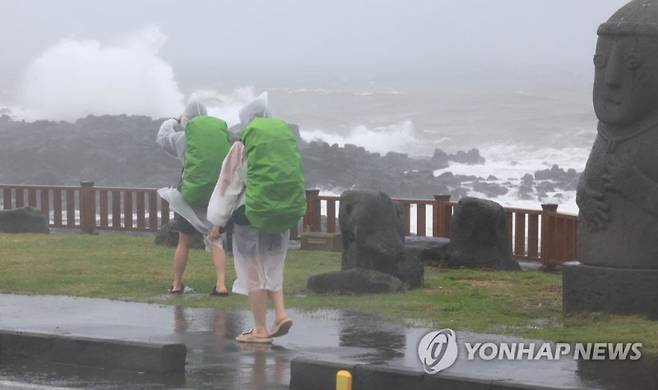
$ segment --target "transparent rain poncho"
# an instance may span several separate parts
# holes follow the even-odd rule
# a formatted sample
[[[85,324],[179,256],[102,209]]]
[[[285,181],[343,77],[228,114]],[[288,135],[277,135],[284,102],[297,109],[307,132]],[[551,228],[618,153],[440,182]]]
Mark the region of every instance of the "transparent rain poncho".
[[[231,290],[235,293],[246,295],[250,292],[262,290],[277,291],[283,289],[283,277],[284,267],[289,241],[289,231],[278,233],[268,233],[260,231],[250,226],[235,225],[233,233],[233,254],[237,277]]]
[[[289,243],[289,230],[279,233],[269,233],[261,231],[251,226],[240,225],[235,223],[233,233],[233,243],[232,247],[237,278],[232,289],[234,293],[246,295],[252,292],[261,290],[278,291],[283,288],[283,276],[285,260]],[[207,218],[214,223],[220,226],[224,226],[234,211],[244,204],[244,194],[247,163],[243,146],[240,142],[236,142],[231,149],[223,164],[219,180],[209,204]],[[267,93],[263,93],[240,110],[241,129],[245,127],[253,119],[257,117],[269,117]]]
[[[157,191],[160,197],[168,202],[171,209],[184,218],[200,233],[204,236],[204,242],[208,251],[210,245],[214,245],[223,248],[221,239],[213,241],[208,236],[212,228],[212,224],[206,220],[206,209],[193,209],[183,198],[181,193],[175,188],[162,188]]]
[[[253,119],[257,117],[270,117],[271,115],[269,109],[269,100],[267,92],[263,92],[257,97],[249,103],[242,108],[239,113],[240,121],[243,128]]]
[[[163,148],[168,153],[177,158],[183,163],[185,150],[184,151],[185,139],[183,130],[188,120],[198,116],[207,115],[207,109],[203,104],[197,101],[191,101],[186,107],[182,117],[181,123],[177,125],[175,120],[171,120],[165,121],[161,127],[157,137],[157,141]],[[183,198],[180,192],[177,188],[170,187],[157,190],[160,197],[168,202],[171,209],[172,210],[187,220],[197,231],[205,236],[206,249],[209,249],[209,245],[215,245],[221,247],[221,240],[210,242],[208,235],[212,227],[211,223],[206,220],[206,209],[193,209]]]

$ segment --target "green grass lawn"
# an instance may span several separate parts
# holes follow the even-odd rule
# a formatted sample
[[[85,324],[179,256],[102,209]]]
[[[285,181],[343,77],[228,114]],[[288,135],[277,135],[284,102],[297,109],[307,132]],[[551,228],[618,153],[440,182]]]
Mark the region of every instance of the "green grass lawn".
[[[316,295],[306,291],[306,280],[310,275],[340,269],[340,253],[290,250],[286,264],[285,287],[287,306],[305,310],[332,308],[364,311],[407,320],[420,325],[512,335],[566,342],[643,342],[645,352],[658,356],[658,323],[637,317],[612,316],[597,313],[564,318],[561,313],[561,275],[535,272],[499,272],[426,268],[424,288],[401,293],[357,296]],[[214,283],[214,272],[209,253],[193,249],[184,282],[202,294],[187,296],[183,299],[165,294],[170,282],[173,249],[154,246],[151,238],[116,235],[95,236],[70,234],[34,235],[0,235],[0,292],[7,293],[72,295],[202,307],[220,307],[228,309],[247,309],[246,297],[235,295],[221,299],[206,296]],[[230,257],[227,266],[227,281],[231,283],[235,275]]]

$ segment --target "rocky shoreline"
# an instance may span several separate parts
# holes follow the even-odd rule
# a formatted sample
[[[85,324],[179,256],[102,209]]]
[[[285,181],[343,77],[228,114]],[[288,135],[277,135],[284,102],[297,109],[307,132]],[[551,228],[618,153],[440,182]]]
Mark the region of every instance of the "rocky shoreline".
[[[82,180],[90,180],[101,186],[142,187],[162,187],[176,184],[180,173],[180,164],[161,150],[155,142],[155,137],[161,121],[142,116],[115,115],[111,116],[90,116],[73,122],[37,121],[33,122],[15,121],[7,116],[0,117],[0,183],[54,185],[77,185]],[[487,164],[477,148],[450,154],[437,148],[431,157],[419,158],[400,153],[390,152],[384,155],[368,152],[365,148],[353,145],[338,146],[319,141],[306,142],[300,139],[300,148],[304,162],[307,187],[339,191],[350,189],[355,190],[383,191],[394,197],[430,198],[435,194],[450,194],[455,200],[474,192],[488,198],[495,198],[513,192],[519,200],[543,199],[547,196],[559,197],[561,192],[575,191],[580,173],[572,169],[565,170],[556,165],[549,169],[530,172],[517,181],[491,176],[485,177],[453,174],[448,170],[452,163],[476,165]],[[446,171],[436,176],[437,169]]]

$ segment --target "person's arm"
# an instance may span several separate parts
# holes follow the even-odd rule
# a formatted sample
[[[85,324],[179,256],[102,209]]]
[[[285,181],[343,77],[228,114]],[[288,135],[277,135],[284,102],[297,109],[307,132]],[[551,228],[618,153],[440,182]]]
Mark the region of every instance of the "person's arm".
[[[167,153],[183,162],[185,149],[185,134],[180,128],[180,124],[177,119],[172,118],[163,122],[156,137],[156,141]]]
[[[222,228],[226,225],[232,214],[240,205],[240,200],[244,190],[245,182],[246,162],[244,158],[244,145],[240,142],[235,142],[223,162],[218,180],[208,205],[207,218],[214,226]],[[213,229],[218,233],[219,229]]]

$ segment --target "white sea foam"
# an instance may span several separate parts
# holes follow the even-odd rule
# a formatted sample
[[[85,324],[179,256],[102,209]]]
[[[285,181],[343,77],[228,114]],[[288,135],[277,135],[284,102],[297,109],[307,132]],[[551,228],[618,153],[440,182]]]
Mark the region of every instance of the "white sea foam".
[[[238,113],[241,107],[256,96],[253,87],[241,87],[227,93],[209,89],[195,91],[186,98],[179,88],[173,69],[158,53],[168,39],[157,26],[150,26],[136,32],[119,37],[107,43],[91,39],[83,40],[72,37],[61,40],[45,50],[27,68],[18,91],[17,104],[0,106],[0,114],[6,114],[13,118],[31,121],[40,119],[73,121],[88,115],[110,115],[121,114],[150,116],[156,118],[175,116],[182,112],[185,102],[194,99],[199,100],[207,105],[211,114],[223,118],[231,125],[239,122]]]
[[[331,91],[325,88],[276,88],[272,90],[276,90],[286,92],[292,94],[305,94],[310,93],[327,94],[331,93]]]
[[[555,203],[560,205],[559,210],[568,213],[578,213],[578,208],[575,202],[575,191],[548,192],[543,196],[535,195],[529,200],[519,198],[518,190],[522,177],[527,174],[533,175],[536,171],[549,169],[556,164],[565,169],[583,170],[589,153],[589,148],[538,148],[527,145],[509,144],[490,144],[479,149],[487,163],[474,165],[451,162],[449,167],[435,170],[435,177],[447,172],[459,175],[466,175],[486,178],[493,175],[497,178],[488,182],[499,184],[508,189],[509,193],[492,199],[507,207],[513,207],[533,209],[540,209],[542,203]],[[413,126],[410,122],[405,125],[398,124],[370,130],[364,126],[355,127],[347,136],[332,134],[319,130],[302,132],[302,137],[307,140],[320,139],[331,144],[335,143],[342,145],[347,143],[359,145],[372,152],[405,151],[413,153],[414,147],[423,142],[415,136]],[[462,185],[469,190],[467,195],[485,198],[491,197],[472,190],[469,182]],[[330,193],[339,193],[340,189],[331,189]]]
[[[551,168],[555,163],[563,169],[575,169],[579,172],[583,170],[590,150],[586,148],[538,148],[525,145],[496,144],[481,148],[480,151],[487,163],[480,165],[471,165],[456,163],[451,163],[449,167],[435,171],[435,176],[448,172],[461,175],[470,175],[487,178],[491,175],[498,179],[489,182],[500,184],[511,191],[504,195],[493,199],[507,207],[538,209],[541,203],[555,203],[560,205],[559,209],[564,212],[577,214],[578,208],[575,202],[575,191],[564,191],[557,193],[548,193],[542,197],[536,196],[530,200],[520,199],[518,193],[518,187],[523,176],[527,174],[533,174],[537,171]],[[483,197],[487,196],[470,190],[468,195]]]
[[[50,119],[73,120],[91,114],[138,114],[163,117],[182,110],[184,98],[178,87],[172,67],[157,55],[166,41],[166,37],[157,26],[152,26],[109,43],[102,43],[96,40],[85,40],[69,38],[60,41],[47,49],[28,66],[19,90],[19,102],[27,119]]]
[[[449,168],[435,171],[435,177],[449,170],[453,174],[481,176],[485,177],[492,175],[502,180],[511,179],[520,179],[524,174],[553,167],[552,165],[557,164],[564,169],[572,168],[582,172],[589,153],[588,148],[538,148],[525,145],[501,144],[495,144],[479,148],[480,152],[487,162],[483,165],[472,165],[456,163],[451,163]]]
[[[370,128],[364,125],[357,125],[352,128],[347,135],[332,133],[318,129],[310,130],[306,130],[302,129],[301,134],[302,138],[307,141],[320,140],[333,144],[337,144],[343,146],[346,144],[352,144],[364,147],[371,152],[376,152],[384,154],[391,151],[412,153],[417,148],[419,141],[416,135],[416,131],[412,121],[409,120],[397,123],[386,126],[378,126]]]

